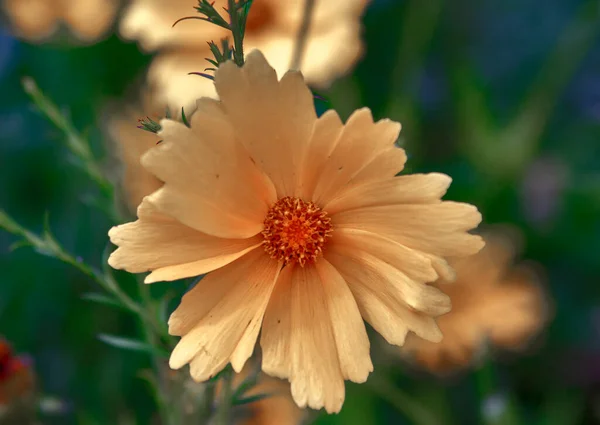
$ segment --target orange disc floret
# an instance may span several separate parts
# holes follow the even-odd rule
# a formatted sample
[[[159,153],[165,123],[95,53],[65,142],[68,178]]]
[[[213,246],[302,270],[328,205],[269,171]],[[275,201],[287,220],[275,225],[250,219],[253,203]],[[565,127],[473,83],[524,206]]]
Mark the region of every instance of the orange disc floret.
[[[292,263],[297,263],[301,266],[313,262],[322,252],[327,240],[332,234],[333,229],[329,215],[312,202],[307,202],[295,197],[284,197],[277,201],[270,209],[264,221],[264,229],[262,233],[264,237],[264,249],[272,258],[283,261],[287,264]]]

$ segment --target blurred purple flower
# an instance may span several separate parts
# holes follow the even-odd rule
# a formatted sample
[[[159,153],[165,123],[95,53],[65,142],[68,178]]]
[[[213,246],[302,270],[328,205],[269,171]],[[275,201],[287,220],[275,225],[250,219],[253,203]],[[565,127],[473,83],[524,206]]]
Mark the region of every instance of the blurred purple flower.
[[[523,180],[521,188],[521,203],[523,210],[524,217],[535,227],[540,228],[546,228],[550,225],[556,217],[562,205],[562,193],[566,186],[568,178],[568,171],[565,164],[557,159],[549,157],[543,157],[536,160],[529,168]]]
[[[17,43],[15,39],[9,35],[4,28],[0,27],[0,80],[4,77],[5,73],[9,71],[11,67],[14,63],[12,60],[13,55],[16,51]]]

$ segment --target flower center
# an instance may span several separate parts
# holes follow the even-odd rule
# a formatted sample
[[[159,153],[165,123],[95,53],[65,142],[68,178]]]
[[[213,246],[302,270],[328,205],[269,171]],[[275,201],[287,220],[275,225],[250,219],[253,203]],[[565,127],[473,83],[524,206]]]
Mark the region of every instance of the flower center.
[[[306,202],[296,197],[284,197],[276,202],[269,210],[264,222],[264,229],[262,233],[264,237],[264,249],[273,259],[282,260],[286,263],[299,263],[302,267],[307,263],[314,262],[322,252],[327,239],[331,237],[333,229],[330,217],[312,202]]]
[[[250,33],[258,33],[263,29],[269,26],[272,21],[274,17],[274,12],[268,2],[259,0],[253,2],[252,6],[248,15],[246,23],[246,31]]]

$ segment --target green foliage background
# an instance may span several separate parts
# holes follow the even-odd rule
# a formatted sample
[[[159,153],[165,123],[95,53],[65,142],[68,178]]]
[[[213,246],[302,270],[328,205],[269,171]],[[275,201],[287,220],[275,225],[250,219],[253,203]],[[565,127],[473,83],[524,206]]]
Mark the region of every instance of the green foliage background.
[[[410,171],[441,171],[455,179],[447,198],[476,204],[482,212],[485,224],[512,223],[523,231],[527,242],[522,256],[543,265],[555,309],[555,319],[530,354],[520,357],[501,355],[497,360],[447,381],[414,372],[389,358],[375,368],[391,387],[348,384],[345,407],[339,415],[317,418],[317,424],[414,424],[414,416],[406,413],[422,406],[445,419],[442,425],[495,424],[584,425],[599,423],[600,355],[600,47],[600,9],[597,1],[565,0],[483,0],[390,0],[372,2],[364,18],[366,53],[353,72],[319,94],[345,118],[357,107],[370,106],[376,118],[390,117],[403,123],[402,142],[408,151]],[[57,131],[32,106],[20,83],[22,76],[31,76],[45,93],[66,111],[78,129],[88,136],[110,174],[115,162],[104,143],[107,111],[122,99],[131,99],[131,87],[140,82],[151,58],[114,35],[93,46],[74,46],[66,42],[33,45],[13,39],[5,27],[0,39],[0,206],[28,228],[40,231],[47,211],[51,229],[63,246],[91,265],[100,267],[111,221],[89,202],[98,189],[73,165]],[[48,424],[148,424],[155,409],[147,384],[136,374],[151,364],[145,354],[118,350],[97,340],[98,333],[134,336],[139,332],[130,315],[80,299],[83,294],[96,289],[90,280],[72,268],[26,248],[9,251],[16,237],[0,232],[0,331],[18,350],[33,355],[42,392],[66,401],[67,413],[43,419]],[[125,290],[135,295],[136,283],[124,276]]]

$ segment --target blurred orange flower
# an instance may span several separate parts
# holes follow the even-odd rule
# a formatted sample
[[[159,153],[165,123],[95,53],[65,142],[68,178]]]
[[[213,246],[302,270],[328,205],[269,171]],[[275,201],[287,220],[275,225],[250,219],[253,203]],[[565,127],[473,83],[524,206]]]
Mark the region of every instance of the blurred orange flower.
[[[160,139],[156,134],[138,128],[139,119],[145,116],[142,112],[143,108],[130,108],[124,114],[117,117],[113,117],[108,126],[109,135],[115,145],[115,150],[123,168],[122,183],[125,201],[131,212],[135,212],[142,199],[162,186],[162,182],[144,168],[140,161],[143,154],[152,147],[156,146]]]
[[[82,41],[93,42],[106,33],[114,19],[118,5],[118,0],[3,0],[3,6],[17,34],[26,39],[33,41],[42,41],[52,35],[62,23],[68,26],[73,34]]]
[[[229,364],[239,373],[252,353],[260,331],[263,372],[290,380],[292,396],[298,405],[339,412],[345,396],[344,379],[363,383],[372,369],[364,318],[392,344],[402,345],[409,330],[435,342],[442,336],[433,318],[450,310],[450,299],[438,289],[425,283],[452,272],[444,257],[470,255],[482,249],[482,238],[466,233],[481,221],[480,213],[471,205],[441,200],[452,179],[439,173],[394,176],[403,169],[407,154],[395,145],[401,125],[389,120],[374,121],[368,108],[356,111],[344,125],[333,110],[317,118],[312,95],[299,72],[290,71],[280,80],[259,51],[252,51],[242,69],[230,61],[218,68],[214,81],[220,100],[202,98],[188,126],[171,120],[161,120],[160,143],[143,155],[141,164],[165,184],[141,202],[137,221],[112,228],[108,235],[119,248],[110,256],[109,265],[135,273],[151,271],[144,281],[150,283],[208,274],[184,296],[180,305],[169,319],[169,333],[182,337],[171,356],[169,365],[176,370],[189,363],[193,379],[204,382]]]
[[[174,0],[168,3],[157,0],[134,0],[121,22],[120,30],[124,37],[139,40],[142,47],[148,50],[165,49],[154,61],[149,69],[148,80],[160,102],[166,103],[177,110],[182,107],[193,108],[196,99],[202,96],[215,97],[214,85],[207,79],[188,73],[201,72],[211,65],[204,59],[212,56],[206,42],[212,40],[217,41],[229,35],[225,30],[210,23],[198,20],[182,21],[173,28],[173,23],[184,16],[200,16],[193,8],[198,2],[194,0]],[[308,83],[322,87],[326,86],[336,77],[346,72],[357,60],[363,49],[360,37],[361,19],[367,0],[329,0],[316,2],[301,66],[302,71]],[[254,0],[249,14],[244,45],[247,51],[256,48],[261,50],[280,77],[289,69],[303,14],[304,0]],[[227,5],[227,0],[216,0],[215,5],[218,11]]]
[[[436,319],[444,337],[440,343],[431,343],[411,334],[402,350],[409,355],[415,362],[436,373],[446,373],[469,365],[484,347],[487,341],[497,347],[514,350],[520,348],[537,333],[549,319],[548,304],[535,269],[530,266],[522,265],[511,267],[516,251],[515,232],[497,231],[486,236],[486,247],[480,252],[471,257],[456,260],[451,262],[456,272],[456,281],[450,284],[442,279],[433,284],[449,295],[452,302],[452,311]]]

